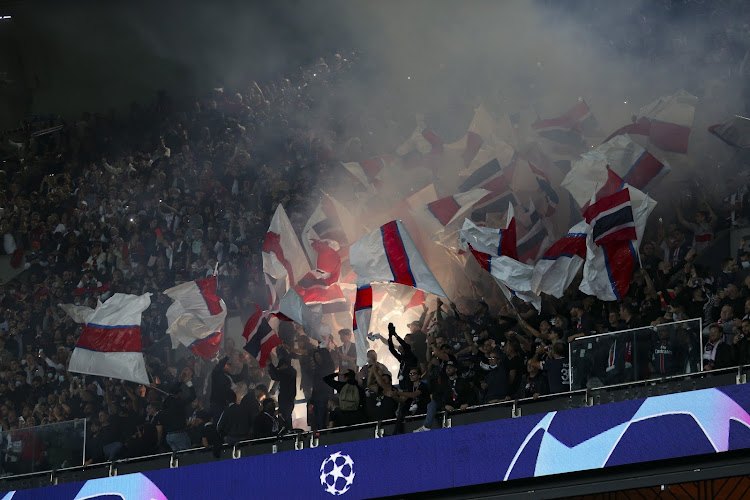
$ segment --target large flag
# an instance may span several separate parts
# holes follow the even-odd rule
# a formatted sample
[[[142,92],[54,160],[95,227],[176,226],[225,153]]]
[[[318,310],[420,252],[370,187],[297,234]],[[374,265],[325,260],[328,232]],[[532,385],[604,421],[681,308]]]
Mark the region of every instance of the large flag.
[[[528,231],[521,237],[517,241],[517,259],[521,262],[535,262],[548,247],[550,239],[550,231],[548,227],[548,219],[539,216],[532,203],[531,221],[532,225]]]
[[[591,152],[584,154],[576,163],[592,162],[596,163],[605,162],[607,166],[627,183],[636,188],[642,190],[652,187],[671,170],[668,164],[662,161],[633,141],[629,135],[625,134],[616,136],[596,148]]]
[[[530,162],[527,161],[529,168],[534,175],[540,191],[544,193],[547,201],[547,209],[545,215],[546,217],[550,217],[554,214],[559,203],[559,195],[552,186],[549,176]]]
[[[588,234],[586,242],[587,246],[586,260],[584,265],[583,276],[579,290],[588,295],[594,296],[601,300],[610,301],[620,300],[627,293],[635,264],[636,250],[631,240],[622,240],[599,246],[595,244],[592,235]]]
[[[489,192],[474,204],[475,213],[484,214],[504,211],[508,204],[515,201],[515,197],[511,189],[511,183],[515,167],[515,156],[511,158],[510,163],[502,164],[498,158],[493,159],[472,173],[458,188],[458,192],[466,192],[477,188],[486,190]]]
[[[341,258],[335,247],[339,245],[334,241],[311,241],[311,246],[317,258],[316,269],[308,273],[300,279],[294,288],[308,306],[320,305],[324,314],[348,311],[349,305],[338,283],[341,271]]]
[[[607,142],[615,136],[625,134],[646,136],[650,144],[665,151],[680,153],[687,153],[689,140],[698,98],[683,90],[678,90],[675,94],[661,97],[642,108],[634,118],[634,123],[625,126],[617,130],[604,141]]]
[[[531,287],[534,292],[550,294],[557,298],[561,298],[574,279],[583,264],[586,254],[586,239],[592,228],[585,222],[580,222],[569,230],[567,234],[554,243],[544,254],[534,267],[533,276],[531,280]]]
[[[507,224],[505,229],[497,229],[486,227],[481,227],[466,218],[460,233],[460,243],[465,247],[464,243],[470,243],[475,250],[492,255],[501,256],[506,256],[517,261],[518,257],[516,235],[516,223],[513,206],[509,204],[507,214]],[[471,237],[467,241],[463,237]]]
[[[482,268],[490,273],[498,284],[501,290],[510,301],[514,295],[533,304],[537,310],[541,310],[541,298],[531,290],[531,279],[533,275],[533,266],[520,262],[514,258],[499,254],[499,246],[493,243],[489,237],[493,232],[498,233],[497,229],[481,227],[466,219],[460,233],[460,242],[463,248],[470,251]]]
[[[388,155],[381,155],[383,156],[374,157],[361,162],[346,162],[342,164],[349,173],[353,179],[359,182],[371,191],[376,192],[382,184],[382,170],[395,163],[395,158]]]
[[[496,120],[481,104],[476,108],[470,125],[467,134],[458,141],[444,146],[445,151],[450,152],[456,150],[460,151],[460,155],[463,162],[464,170],[458,175],[467,176],[480,167],[494,158],[498,158],[502,164],[509,164],[514,154],[514,148],[508,143],[513,141],[514,135],[514,129],[509,116],[503,116]]]
[[[290,289],[281,299],[279,305],[279,312],[287,318],[296,322],[302,325],[306,335],[320,342],[324,340],[320,335],[320,330],[322,314],[322,308],[319,306],[311,307],[306,304],[298,293],[294,289]]]
[[[287,290],[295,285],[297,281],[310,271],[310,267],[301,244],[298,239],[282,205],[279,204],[267,231],[262,247],[263,271],[273,279],[274,289],[277,298],[283,297]],[[271,304],[271,309],[274,309],[274,304]]]
[[[531,124],[531,129],[544,138],[573,148],[580,149],[584,148],[583,136],[592,134],[597,130],[598,125],[587,103],[581,98],[578,103],[562,115],[549,119],[539,120]]]
[[[443,297],[447,296],[418,250],[402,222],[397,220],[389,222],[381,227],[362,236],[350,249],[350,261],[352,268],[357,275],[357,297],[355,301],[354,333],[358,351],[358,363],[366,361],[367,342],[366,337],[372,312],[372,292],[369,284],[375,282],[391,282],[413,287]]]
[[[489,191],[482,189],[472,189],[470,191],[459,193],[436,200],[414,211],[415,213],[430,221],[437,221],[438,225],[430,224],[437,228],[444,229],[448,226],[453,224],[457,221],[462,220],[467,213],[471,211],[477,202],[489,194]]]
[[[612,194],[599,199],[590,205],[583,213],[586,222],[592,226],[592,236],[595,244],[600,246],[606,243],[625,240],[633,240],[637,238],[629,190],[623,189]]]
[[[148,308],[151,302],[149,293],[140,296],[116,293],[93,311],[73,351],[69,364],[69,371],[126,380],[145,385],[150,383],[146,370],[144,358],[141,349],[141,334],[140,329],[142,312]]]
[[[311,262],[317,262],[317,253],[312,247],[312,241],[319,240],[335,241],[341,249],[347,247],[356,240],[356,222],[343,205],[328,194],[323,193],[320,202],[311,215],[303,229],[301,238],[303,246]]]
[[[350,263],[357,276],[358,283],[385,282],[393,282],[414,287],[445,298],[445,293],[417,249],[401,221],[391,221],[381,227],[362,236],[350,249]]]
[[[162,292],[173,300],[166,313],[168,324],[167,333],[171,336],[173,349],[182,344],[195,354],[207,359],[213,359],[217,354],[220,347],[225,319],[227,314],[227,307],[223,300],[216,295],[217,277],[213,276],[201,280],[186,282],[166,290]]]
[[[369,348],[367,341],[368,330],[372,316],[373,302],[373,296],[371,284],[362,284],[357,286],[356,296],[354,308],[353,331],[355,341],[357,356],[357,366],[364,366],[367,362],[366,354]]]
[[[735,115],[723,123],[710,126],[707,130],[727,144],[735,148],[746,149],[750,148],[750,120],[746,117]]]
[[[89,321],[95,310],[87,306],[80,306],[73,304],[59,304],[59,307],[65,311],[71,318],[76,323],[80,325],[86,325]],[[97,300],[97,308],[101,306],[101,302]]]
[[[242,334],[246,341],[245,350],[258,361],[260,367],[264,368],[269,357],[273,349],[282,343],[276,332],[272,329],[258,304],[254,304],[254,311],[246,323]]]

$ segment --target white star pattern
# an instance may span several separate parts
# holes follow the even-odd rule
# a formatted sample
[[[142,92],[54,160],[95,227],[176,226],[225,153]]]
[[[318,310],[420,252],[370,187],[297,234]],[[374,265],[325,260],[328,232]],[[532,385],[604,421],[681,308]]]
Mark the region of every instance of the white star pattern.
[[[351,457],[340,452],[335,452],[323,461],[320,468],[320,478],[321,484],[325,489],[325,491],[333,495],[341,495],[347,492],[352,485],[355,477],[354,468],[354,463]]]

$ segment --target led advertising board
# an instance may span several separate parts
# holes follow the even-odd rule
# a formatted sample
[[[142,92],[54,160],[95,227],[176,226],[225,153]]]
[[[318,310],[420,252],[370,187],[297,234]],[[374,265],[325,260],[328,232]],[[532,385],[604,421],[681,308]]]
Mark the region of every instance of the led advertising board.
[[[0,494],[1,500],[121,498],[127,500],[270,498],[364,498],[394,495],[586,470],[612,466],[750,448],[750,385],[736,385],[667,395],[410,434],[154,471]]]

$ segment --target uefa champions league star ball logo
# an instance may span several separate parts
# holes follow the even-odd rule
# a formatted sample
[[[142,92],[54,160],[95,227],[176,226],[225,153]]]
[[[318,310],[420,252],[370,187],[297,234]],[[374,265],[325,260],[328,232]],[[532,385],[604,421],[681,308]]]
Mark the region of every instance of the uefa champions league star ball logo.
[[[351,457],[340,452],[337,452],[332,454],[322,462],[320,469],[320,480],[322,485],[325,489],[325,491],[333,495],[341,495],[347,492],[352,485],[355,477],[355,473],[353,469],[354,464]]]

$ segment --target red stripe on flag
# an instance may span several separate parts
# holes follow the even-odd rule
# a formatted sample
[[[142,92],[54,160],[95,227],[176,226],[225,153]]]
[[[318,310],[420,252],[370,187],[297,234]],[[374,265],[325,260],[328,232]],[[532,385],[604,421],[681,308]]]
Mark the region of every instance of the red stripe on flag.
[[[372,308],[373,302],[373,296],[372,287],[368,286],[366,287],[358,288],[356,294],[355,307],[355,311],[361,309]]]
[[[196,342],[189,347],[190,351],[199,356],[205,359],[213,359],[218,353],[222,337],[222,330]]]
[[[516,221],[514,216],[510,222],[507,228],[502,231],[501,241],[500,242],[499,255],[504,255],[516,260],[518,260],[516,226]]]
[[[141,345],[140,326],[119,326],[111,327],[89,324],[85,326],[76,346],[82,348],[100,352],[141,352]]]
[[[475,250],[470,244],[469,246],[470,250],[481,267],[486,271],[490,272],[491,257],[489,254]]]
[[[663,163],[661,162],[651,154],[646,151],[627,174],[623,180],[632,186],[638,189],[642,189],[660,173],[664,167]]]
[[[282,344],[281,340],[274,331],[267,340],[261,340],[261,350],[258,359],[259,366],[265,369],[266,363],[270,356],[273,349],[278,346]]]
[[[219,297],[216,297],[217,279],[215,276],[195,281],[205,301],[211,315],[219,315],[222,311]]]
[[[382,226],[381,231],[385,252],[392,272],[394,277],[394,282],[410,286],[415,286],[416,284],[410,268],[410,262],[399,231],[396,221],[392,221]]]

